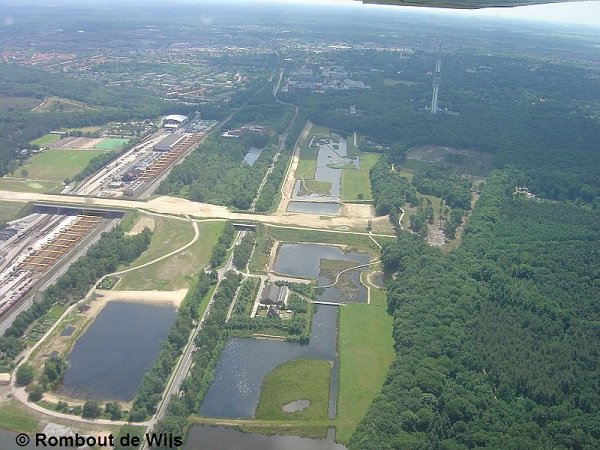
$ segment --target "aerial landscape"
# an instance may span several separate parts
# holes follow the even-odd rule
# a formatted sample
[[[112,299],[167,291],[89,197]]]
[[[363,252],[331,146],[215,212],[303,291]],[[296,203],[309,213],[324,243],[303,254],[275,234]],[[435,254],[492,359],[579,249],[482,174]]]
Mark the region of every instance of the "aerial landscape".
[[[326,450],[445,449],[600,449],[600,16],[595,26],[385,5],[395,1],[299,2],[191,1],[0,2],[0,450],[20,448]],[[509,3],[448,1],[425,6],[476,8]]]

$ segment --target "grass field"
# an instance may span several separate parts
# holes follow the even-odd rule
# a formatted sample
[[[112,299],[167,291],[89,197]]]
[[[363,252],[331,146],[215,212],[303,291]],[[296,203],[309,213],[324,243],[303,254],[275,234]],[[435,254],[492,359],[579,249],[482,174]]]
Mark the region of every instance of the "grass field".
[[[360,156],[360,169],[345,169],[342,171],[341,186],[341,193],[342,201],[350,201],[363,200],[372,201],[372,195],[369,177],[369,172],[371,168],[380,158],[380,154],[362,152],[356,150],[352,153]],[[359,194],[362,194],[362,199],[359,198]]]
[[[306,195],[312,193],[316,193],[324,195],[331,195],[331,183],[327,182],[312,180],[305,180],[306,190],[303,185],[300,190],[300,195]]]
[[[218,239],[224,224],[223,222],[205,222],[199,224],[200,237],[194,244],[183,251],[161,261],[138,270],[132,271],[123,275],[120,282],[116,285],[116,290],[170,290],[189,287],[194,274],[207,265],[213,247]],[[150,246],[139,258],[127,267],[134,267],[146,263],[185,245],[192,240],[194,233],[190,222],[160,217],[155,217],[155,227]]]
[[[266,227],[268,234],[275,239],[284,242],[312,242],[328,244],[346,245],[348,247],[367,252],[373,256],[379,258],[380,254],[380,250],[368,236],[349,233],[332,233],[315,230],[303,230],[274,227]],[[387,239],[379,237],[376,239],[382,244]],[[391,242],[395,238],[389,238]]]
[[[329,391],[329,382],[331,366],[328,361],[299,359],[286,362],[278,366],[266,376],[261,387],[260,399],[255,414],[256,419],[277,420],[312,420],[327,419]],[[283,406],[295,400],[309,400],[310,404],[306,409],[288,414],[282,410]]]
[[[8,400],[0,404],[0,428],[20,432],[27,432],[31,433],[37,430],[38,422],[26,408],[18,403],[14,400]]]
[[[30,97],[8,96],[0,96],[0,112],[7,112],[17,110],[29,110],[35,107],[40,104],[40,100],[35,98]]]
[[[361,304],[353,304],[340,308],[338,339],[339,367],[339,385],[337,405],[336,432],[336,440],[344,443],[348,441],[353,431],[366,412],[372,401],[379,392],[394,356],[392,333],[392,319],[387,313],[385,307]]]
[[[114,150],[122,148],[128,141],[127,139],[109,138],[107,138],[102,141],[93,148],[107,150]]]
[[[37,181],[14,179],[4,178],[0,178],[0,190],[5,190],[21,192],[51,193],[58,193],[63,189],[62,183],[49,181]]]
[[[313,180],[314,178],[316,167],[316,161],[318,152],[318,148],[307,148],[305,147],[301,149],[299,156],[299,163],[296,169],[295,174],[295,178],[298,179],[304,178],[306,180]]]
[[[82,110],[91,110],[96,109],[84,103],[72,100],[56,97],[50,97],[41,105],[31,110],[39,113],[52,112],[74,112]]]
[[[17,177],[21,175],[22,170],[27,170],[26,178],[33,180],[56,181],[61,181],[67,178],[71,178],[81,172],[87,165],[92,158],[105,152],[101,150],[87,150],[83,151],[77,150],[64,150],[48,150],[35,155],[28,159],[24,166],[17,169],[11,176]]]
[[[31,144],[37,145],[40,147],[46,147],[53,143],[61,139],[60,135],[54,134],[47,134],[45,135],[32,141],[31,140]]]
[[[14,202],[0,201],[0,223],[8,222],[18,217],[20,213],[26,205],[26,203]]]

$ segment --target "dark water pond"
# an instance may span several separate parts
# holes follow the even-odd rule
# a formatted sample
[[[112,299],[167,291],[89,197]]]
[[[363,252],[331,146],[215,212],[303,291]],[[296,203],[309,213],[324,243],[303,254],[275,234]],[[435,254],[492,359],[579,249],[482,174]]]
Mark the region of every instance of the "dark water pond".
[[[310,340],[308,345],[280,341],[245,338],[233,338],[228,340],[221,354],[215,370],[215,375],[200,409],[200,414],[204,416],[234,418],[253,418],[259,398],[261,386],[265,376],[277,366],[285,361],[303,358],[328,360],[333,362],[330,381],[329,416],[335,418],[335,412],[337,389],[337,353],[336,348],[337,328],[337,307],[333,306],[316,305],[314,313]]]
[[[292,201],[288,205],[287,211],[292,212],[326,215],[339,215],[340,211],[340,203],[316,202]]]
[[[244,433],[231,429],[226,428],[195,425],[191,428],[185,445],[183,450],[211,450],[215,449],[234,450],[346,450],[344,445],[335,443],[333,430],[329,431],[325,439],[312,439],[289,436],[266,436],[249,433]]]
[[[150,367],[160,348],[162,341],[166,336],[175,319],[176,311],[174,307],[125,302],[109,302],[94,320],[87,330],[77,341],[67,358],[70,366],[65,375],[59,392],[75,398],[131,401],[145,373]]]
[[[317,279],[319,286],[328,286],[334,282],[335,278],[320,276],[320,259],[344,261],[351,261],[359,265],[367,264],[370,260],[369,254],[353,252],[345,253],[338,247],[328,245],[308,244],[291,244],[287,243],[280,245],[274,267],[274,271],[280,274]],[[316,297],[320,301],[343,302],[365,302],[367,298],[367,290],[360,281],[360,272],[367,269],[363,268],[350,271],[349,281],[352,289],[344,289],[342,284],[323,289]]]
[[[256,147],[251,147],[248,152],[245,156],[243,162],[248,164],[249,165],[253,165],[254,163],[258,158],[262,152],[263,149],[255,148]]]

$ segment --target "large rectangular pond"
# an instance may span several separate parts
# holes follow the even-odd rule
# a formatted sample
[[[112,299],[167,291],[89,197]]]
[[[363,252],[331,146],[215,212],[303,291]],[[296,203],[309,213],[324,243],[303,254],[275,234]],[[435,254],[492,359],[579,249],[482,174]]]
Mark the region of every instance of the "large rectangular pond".
[[[336,347],[337,331],[337,306],[315,305],[310,340],[308,345],[272,340],[263,340],[247,338],[232,338],[228,340],[221,354],[215,370],[215,375],[200,409],[200,414],[204,416],[234,418],[253,418],[259,399],[261,385],[266,375],[283,362],[300,358],[328,360],[333,363],[330,380],[329,416],[334,419],[337,393],[337,351]]]
[[[319,202],[296,201],[292,201],[288,203],[287,212],[295,212],[312,214],[327,215],[339,215],[341,207],[339,203]]]
[[[68,356],[69,368],[65,374],[58,392],[74,398],[101,400],[115,400],[128,401],[132,400],[144,375],[150,368],[167,334],[175,319],[176,311],[174,307],[125,302],[109,302],[93,321],[87,330],[78,340]]]
[[[369,264],[370,258],[368,254],[355,252],[344,253],[339,247],[330,245],[310,244],[297,244],[285,243],[280,245],[274,265],[274,272],[284,275],[316,279],[319,286],[329,286],[335,282],[335,275],[340,271],[323,271],[323,260],[348,262],[340,265],[340,269]],[[365,302],[367,298],[367,289],[360,281],[360,273],[368,268],[364,267],[346,272],[335,286],[324,288],[317,294],[317,299],[321,301],[338,302]]]
[[[211,450],[215,449],[238,450],[346,450],[345,445],[334,443],[334,434],[332,430],[328,433],[326,439],[312,439],[289,436],[266,436],[250,433],[244,433],[231,429],[225,428],[195,425],[191,428],[187,438],[184,450]]]

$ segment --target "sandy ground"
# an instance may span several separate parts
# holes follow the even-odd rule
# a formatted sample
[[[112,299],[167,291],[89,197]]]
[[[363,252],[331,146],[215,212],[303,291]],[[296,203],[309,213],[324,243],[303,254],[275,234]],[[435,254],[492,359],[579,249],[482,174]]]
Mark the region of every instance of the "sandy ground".
[[[130,231],[125,234],[130,235],[128,236],[136,235],[142,232],[146,227],[153,231],[155,226],[155,219],[146,215],[144,215],[139,218]]]
[[[363,218],[367,219],[376,216],[372,205],[368,204],[360,204],[342,203],[342,215],[357,218]]]
[[[299,146],[294,150],[288,170],[286,174],[286,178],[282,186],[281,192],[282,192],[281,200],[278,206],[276,215],[285,214],[287,211],[288,204],[291,200],[296,179],[295,177],[295,173],[299,163],[299,156],[300,148]],[[304,141],[310,132],[312,125],[309,121],[301,133],[301,136],[298,142]]]
[[[104,290],[96,289],[96,300],[92,303],[105,303],[109,301],[113,301],[132,302],[154,304],[168,303],[173,305],[178,308],[187,293],[188,289],[181,289],[173,291],[122,291]]]
[[[31,201],[54,202],[87,206],[102,206],[112,208],[135,208],[151,212],[169,214],[178,216],[187,215],[203,218],[218,218],[236,220],[244,220],[288,227],[300,227],[318,229],[328,229],[333,230],[337,227],[348,226],[354,231],[366,232],[368,219],[361,217],[325,217],[313,214],[288,213],[284,215],[263,215],[244,213],[230,212],[226,207],[194,202],[189,200],[166,196],[159,197],[146,202],[127,200],[103,198],[84,198],[77,196],[59,195],[6,191],[0,191],[0,200],[13,201]],[[379,229],[388,221],[387,217],[381,217],[373,222],[374,231]]]

